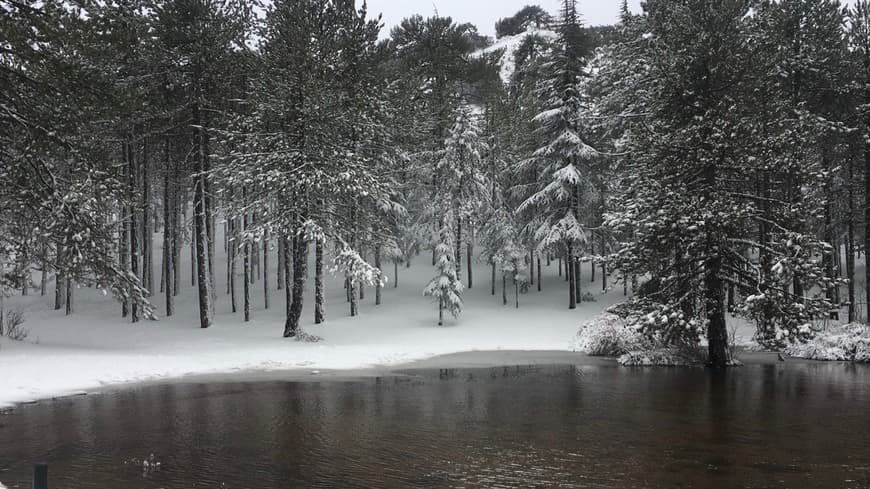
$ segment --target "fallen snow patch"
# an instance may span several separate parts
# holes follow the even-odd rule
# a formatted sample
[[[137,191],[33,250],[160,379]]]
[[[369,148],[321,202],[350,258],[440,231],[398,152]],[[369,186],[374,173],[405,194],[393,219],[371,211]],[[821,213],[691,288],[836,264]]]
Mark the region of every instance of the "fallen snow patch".
[[[807,359],[829,361],[847,361],[865,363],[870,363],[870,327],[858,324],[850,324],[834,327],[827,331],[817,334],[815,338],[805,343],[790,346],[784,351],[788,356]]]
[[[575,339],[574,350],[583,352],[593,356],[619,356],[637,350],[650,350],[653,346],[652,342],[642,334],[627,324],[626,320],[614,314],[605,313],[583,323]]]

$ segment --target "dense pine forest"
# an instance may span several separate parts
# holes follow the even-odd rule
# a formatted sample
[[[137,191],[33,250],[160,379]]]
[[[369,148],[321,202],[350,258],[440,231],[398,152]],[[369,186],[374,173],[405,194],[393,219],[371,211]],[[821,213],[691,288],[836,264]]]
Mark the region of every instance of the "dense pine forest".
[[[582,2],[564,0],[558,13],[531,6],[497,23],[497,40],[449,17],[409,17],[387,32],[377,16],[352,0],[274,0],[262,8],[246,0],[0,0],[0,279],[4,295],[53,294],[55,308],[75,315],[76,291],[100,288],[117,299],[117,317],[143,325],[176,314],[175,300],[182,286],[195,287],[200,328],[213,326],[216,303],[229,303],[241,322],[252,320],[252,304],[284,309],[283,337],[299,337],[304,304],[311,300],[318,325],[333,313],[324,306],[325,275],[344,279],[349,315],[356,316],[361,300],[380,302],[383,288],[395,286],[412,259],[433,277],[423,291],[438,307],[432,322],[460,314],[467,288],[486,288],[495,300],[516,307],[523,293],[559,294],[568,309],[580,308],[593,292],[618,290],[626,301],[610,309],[649,337],[667,346],[707,344],[711,366],[732,364],[726,317],[741,317],[757,325],[757,343],[774,350],[813,338],[827,321],[865,322],[870,295],[864,257],[870,241],[870,1],[804,0],[645,0],[642,13],[624,10],[616,26],[590,27],[582,23]],[[566,281],[542,284],[542,269],[556,266]],[[478,263],[486,263],[486,276],[473,274]]]

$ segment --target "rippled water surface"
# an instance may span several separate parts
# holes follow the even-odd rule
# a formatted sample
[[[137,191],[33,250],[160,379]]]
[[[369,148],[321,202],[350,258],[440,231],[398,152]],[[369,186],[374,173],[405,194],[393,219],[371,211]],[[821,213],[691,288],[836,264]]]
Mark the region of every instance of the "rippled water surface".
[[[51,489],[334,488],[789,488],[870,488],[870,368],[837,364],[752,365],[717,375],[701,369],[630,369],[564,366],[415,372],[413,377],[385,377],[351,381],[196,384],[157,386],[26,406],[0,417],[0,480],[10,487],[30,488],[30,464],[35,457],[49,460]],[[143,475],[140,460],[153,452],[161,471]]]

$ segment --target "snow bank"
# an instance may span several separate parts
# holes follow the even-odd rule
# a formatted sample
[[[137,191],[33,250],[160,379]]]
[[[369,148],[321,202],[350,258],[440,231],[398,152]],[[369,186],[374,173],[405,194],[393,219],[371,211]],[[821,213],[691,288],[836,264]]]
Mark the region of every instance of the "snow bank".
[[[799,358],[828,361],[848,361],[866,363],[870,363],[870,327],[858,324],[850,324],[834,327],[824,332],[820,333],[813,339],[806,343],[792,345],[785,350],[786,355]]]
[[[1,482],[0,483],[0,489],[7,489],[5,485]]]
[[[95,290],[84,288],[75,289],[75,313],[68,317],[52,309],[52,297],[35,294],[7,299],[11,307],[24,307],[30,334],[25,342],[0,341],[0,406],[8,407],[18,403],[99,390],[107,386],[204,374],[220,374],[249,371],[318,370],[344,370],[391,366],[457,352],[513,350],[536,351],[570,351],[577,323],[593,318],[607,306],[623,298],[620,291],[597,296],[597,303],[585,303],[574,312],[568,309],[565,279],[558,277],[558,266],[543,267],[543,292],[531,291],[522,297],[520,308],[502,305],[500,294],[490,296],[489,271],[485,265],[475,265],[475,287],[462,293],[465,304],[462,316],[437,327],[437,305],[421,293],[435,272],[425,256],[414,262],[412,268],[399,267],[399,288],[394,288],[393,266],[384,267],[391,276],[380,306],[374,304],[374,289],[366,286],[366,299],[360,302],[359,316],[350,318],[342,277],[326,276],[326,324],[314,325],[313,280],[308,280],[302,327],[315,342],[282,339],[284,316],[283,291],[274,290],[274,267],[270,273],[272,308],[263,309],[263,281],[255,283],[251,323],[231,311],[225,288],[226,267],[219,250],[216,265],[218,299],[214,327],[204,330],[198,328],[196,290],[185,275],[176,304],[176,316],[133,324],[120,317],[120,305]],[[161,297],[155,293],[154,302],[161,317],[163,307]],[[155,262],[159,263],[159,239],[155,239]],[[186,255],[181,270],[190,270]],[[269,262],[277,263],[276,255]]]
[[[605,313],[583,323],[575,339],[574,349],[588,354],[592,356],[619,356],[635,350],[649,350],[653,345],[649,340],[635,329],[628,326],[624,319],[614,314]]]

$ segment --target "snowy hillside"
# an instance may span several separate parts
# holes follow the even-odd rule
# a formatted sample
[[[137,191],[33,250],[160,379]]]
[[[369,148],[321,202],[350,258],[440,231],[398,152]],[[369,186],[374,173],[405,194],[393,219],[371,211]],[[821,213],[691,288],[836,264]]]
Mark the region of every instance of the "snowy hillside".
[[[531,28],[524,33],[513,36],[506,36],[496,41],[493,45],[474,53],[474,57],[504,49],[502,58],[500,75],[504,82],[508,83],[515,70],[515,55],[517,51],[527,37],[536,35],[546,39],[555,39],[557,35],[554,31],[543,29]]]

